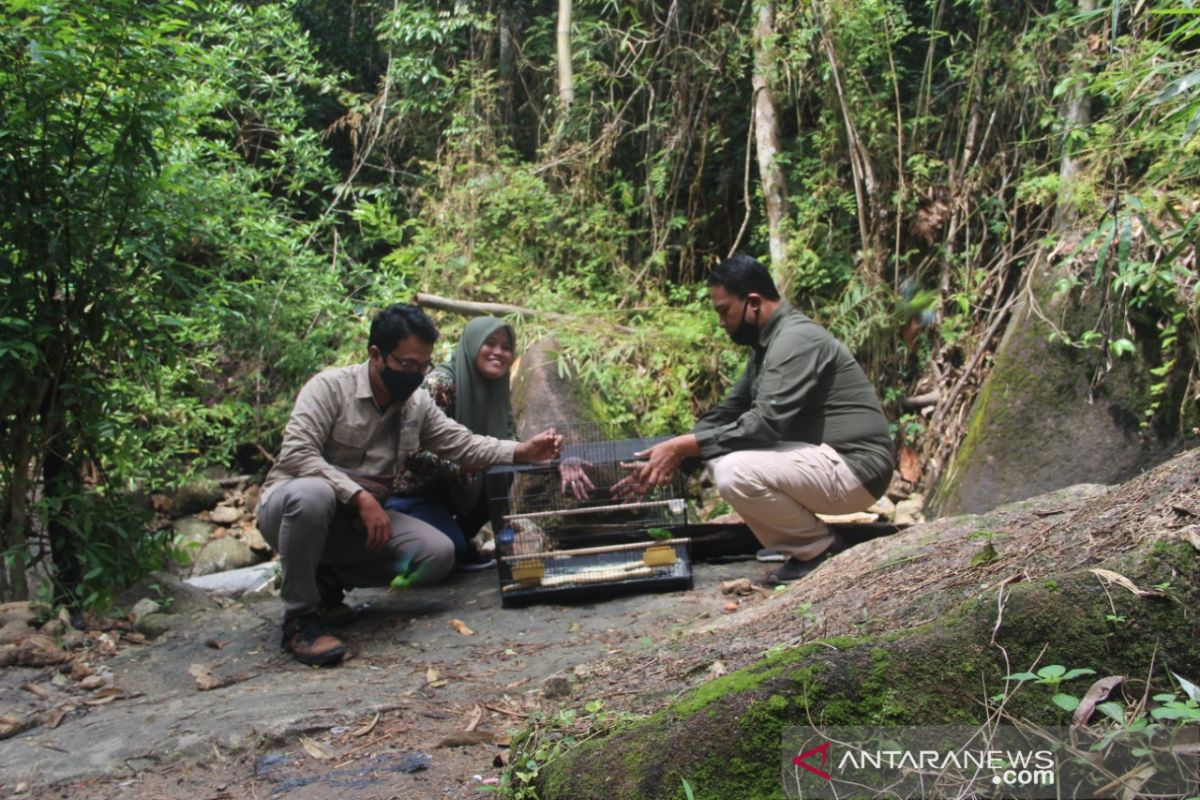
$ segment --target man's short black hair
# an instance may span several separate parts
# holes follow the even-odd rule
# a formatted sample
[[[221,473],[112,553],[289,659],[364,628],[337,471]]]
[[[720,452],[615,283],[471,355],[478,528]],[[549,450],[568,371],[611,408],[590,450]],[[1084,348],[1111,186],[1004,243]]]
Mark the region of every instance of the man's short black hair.
[[[391,353],[399,342],[411,336],[415,336],[430,344],[434,344],[439,337],[439,332],[430,318],[418,307],[412,304],[396,303],[378,312],[373,319],[370,328],[368,344],[376,347],[384,354]]]
[[[739,254],[726,259],[713,269],[708,279],[708,286],[721,285],[728,292],[740,298],[745,298],[751,293],[758,293],[768,300],[780,300],[780,294],[768,270],[751,256]]]

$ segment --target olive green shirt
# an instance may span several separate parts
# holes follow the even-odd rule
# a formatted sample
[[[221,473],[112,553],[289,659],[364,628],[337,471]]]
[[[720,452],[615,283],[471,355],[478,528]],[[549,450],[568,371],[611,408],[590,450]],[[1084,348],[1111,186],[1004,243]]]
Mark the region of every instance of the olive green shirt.
[[[817,323],[784,301],[761,330],[758,344],[753,348],[745,371],[723,400],[700,418],[693,430],[704,458],[709,459],[735,451],[768,448],[791,441],[833,446],[866,488],[877,498],[885,491],[893,471],[892,443],[880,401],[862,369],[845,346]]]
[[[376,404],[369,380],[368,361],[354,366],[328,369],[311,378],[300,392],[284,432],[280,455],[264,480],[263,498],[276,486],[295,477],[324,477],[334,488],[338,502],[347,503],[361,488],[346,471],[377,477],[389,483],[411,453],[421,448],[464,465],[512,464],[518,442],[477,435],[445,415],[424,390],[418,389],[402,404],[392,404],[382,409]]]

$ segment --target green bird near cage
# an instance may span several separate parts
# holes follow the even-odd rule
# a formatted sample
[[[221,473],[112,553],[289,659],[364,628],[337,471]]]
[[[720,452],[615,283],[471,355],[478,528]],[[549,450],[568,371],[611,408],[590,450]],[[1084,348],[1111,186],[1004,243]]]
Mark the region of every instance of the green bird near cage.
[[[397,574],[392,580],[390,584],[390,588],[395,591],[402,591],[418,583],[422,574],[422,570],[420,567],[410,570],[411,560],[406,558],[398,564]]]

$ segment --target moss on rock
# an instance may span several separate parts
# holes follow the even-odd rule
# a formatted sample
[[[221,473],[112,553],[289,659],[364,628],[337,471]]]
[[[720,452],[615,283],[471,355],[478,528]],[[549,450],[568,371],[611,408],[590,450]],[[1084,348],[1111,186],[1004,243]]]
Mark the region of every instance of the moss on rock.
[[[952,615],[895,637],[818,642],[774,652],[752,666],[714,680],[652,716],[561,756],[542,771],[539,788],[541,800],[627,800],[683,797],[682,780],[686,779],[698,798],[780,798],[781,734],[788,727],[812,725],[893,725],[976,724],[986,719],[987,696],[1008,691],[1007,711],[1043,725],[1064,723],[1064,712],[1049,702],[1049,687],[1005,681],[1005,675],[1052,663],[1143,679],[1155,665],[1194,675],[1200,667],[1200,630],[1192,610],[1200,606],[1197,554],[1188,545],[1159,545],[1144,546],[1105,566],[1143,587],[1164,586],[1163,597],[1139,597],[1085,569],[1056,575],[1052,589],[1045,581],[1014,584],[959,606]],[[1088,683],[1082,680],[1062,688],[1082,694]]]

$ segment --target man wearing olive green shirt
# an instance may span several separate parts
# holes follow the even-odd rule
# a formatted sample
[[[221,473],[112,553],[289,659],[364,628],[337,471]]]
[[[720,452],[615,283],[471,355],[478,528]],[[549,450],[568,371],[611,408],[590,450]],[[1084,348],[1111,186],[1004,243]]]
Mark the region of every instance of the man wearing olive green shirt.
[[[279,553],[282,569],[281,597],[284,604],[283,646],[304,664],[323,665],[340,663],[347,648],[326,629],[353,621],[353,611],[343,602],[344,590],[355,587],[385,586],[401,575],[406,583],[434,583],[450,572],[454,563],[454,542],[422,518],[393,509],[389,496],[393,480],[409,454],[421,448],[469,467],[549,460],[559,455],[563,438],[550,429],[521,443],[477,435],[445,415],[419,386],[431,368],[431,356],[438,333],[431,320],[415,305],[395,304],[378,313],[371,323],[367,361],[354,366],[326,369],[302,388],[284,432],[280,454],[265,480],[258,509],[258,525],[268,543]]]
[[[752,257],[735,256],[721,263],[709,277],[711,299],[723,327],[734,343],[751,348],[745,371],[722,402],[702,416],[690,433],[667,440],[636,455],[646,460],[626,465],[631,473],[620,483],[622,493],[638,493],[671,478],[684,458],[700,456],[708,461],[719,494],[744,519],[764,547],[782,554],[787,560],[769,576],[770,583],[790,583],[813,571],[836,549],[837,539],[816,514],[841,514],[864,510],[885,491],[893,471],[892,445],[882,408],[873,387],[844,344],[781,298],[769,272]]]

